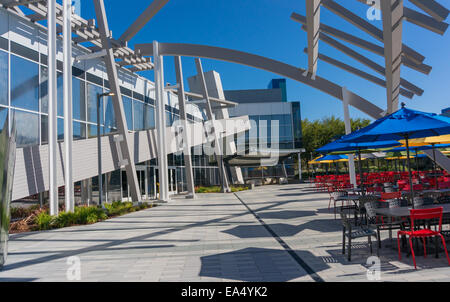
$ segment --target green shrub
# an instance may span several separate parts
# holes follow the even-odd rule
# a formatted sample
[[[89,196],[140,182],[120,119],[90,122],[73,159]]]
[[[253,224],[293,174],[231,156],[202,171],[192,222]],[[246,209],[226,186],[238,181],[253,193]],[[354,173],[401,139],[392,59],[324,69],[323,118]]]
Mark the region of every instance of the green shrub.
[[[113,202],[110,204],[105,204],[105,206],[106,210],[107,208],[108,216],[118,216],[123,215],[127,213],[133,212],[138,208],[133,207],[133,203],[131,202],[124,202],[116,201],[118,202]]]
[[[221,191],[221,187],[217,186],[213,186],[205,187],[201,186],[195,188],[196,193],[220,193]],[[231,186],[230,188],[232,192],[237,192],[241,191],[248,190],[248,187],[242,186]]]
[[[42,212],[38,214],[35,219],[35,223],[37,224],[37,228],[40,230],[48,230],[52,228],[55,220],[52,216],[45,212]]]
[[[61,212],[55,219],[55,227],[60,228],[67,227],[73,225],[77,223],[77,214],[69,212]]]
[[[107,219],[107,216],[104,211],[100,208],[92,206],[88,207],[79,207],[75,208],[75,213],[77,218],[76,220],[76,224],[87,224],[94,223],[98,221]]]

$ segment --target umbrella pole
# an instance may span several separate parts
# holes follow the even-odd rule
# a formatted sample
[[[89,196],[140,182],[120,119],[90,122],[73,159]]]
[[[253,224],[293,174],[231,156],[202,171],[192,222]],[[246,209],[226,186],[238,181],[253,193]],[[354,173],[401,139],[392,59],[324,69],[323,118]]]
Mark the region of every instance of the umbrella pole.
[[[410,160],[409,143],[408,136],[406,136],[406,141],[407,159],[407,166],[409,174],[410,191],[411,195],[411,201],[413,209],[414,209],[414,193],[412,179],[412,174],[410,164]]]
[[[433,155],[433,167],[434,171],[433,172],[435,180],[435,185],[437,190],[439,188],[438,183],[437,175],[436,168],[437,170],[436,161],[435,146],[434,142],[432,145]]]
[[[362,194],[365,195],[364,184],[363,178],[363,174],[361,160],[361,156],[360,149],[358,149],[358,165],[360,176],[360,185]]]
[[[416,163],[416,168],[418,174],[419,172],[419,167],[418,156],[418,152],[417,148],[415,149],[416,155],[415,161]],[[420,182],[420,174],[419,176],[419,184]]]

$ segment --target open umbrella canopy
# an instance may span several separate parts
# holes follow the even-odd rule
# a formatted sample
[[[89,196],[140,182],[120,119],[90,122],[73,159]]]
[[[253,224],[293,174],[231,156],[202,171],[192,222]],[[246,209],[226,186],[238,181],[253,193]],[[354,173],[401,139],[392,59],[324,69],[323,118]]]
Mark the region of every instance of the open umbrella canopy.
[[[410,150],[411,149],[415,151],[421,151],[434,149],[432,145],[426,145],[424,146],[413,146],[415,147],[410,146]],[[397,152],[397,151],[401,152],[406,151],[406,147],[399,147],[388,150],[385,151],[390,152]],[[449,148],[450,146],[450,144],[441,144],[437,145],[434,145],[435,150],[436,149],[445,148]]]
[[[342,139],[338,139],[316,150],[317,152],[327,154],[325,153],[340,154],[350,154],[359,152],[364,153],[370,153],[382,149],[395,147],[402,145],[398,141],[392,140],[390,141],[372,142],[355,143],[351,142],[343,142]]]
[[[450,118],[432,113],[429,113],[413,110],[404,107],[392,114],[384,117],[374,122],[368,126],[343,137],[342,138],[342,142],[351,142],[355,143],[394,140],[412,139],[450,134]]]
[[[436,144],[436,148],[438,144],[450,144],[450,134],[448,135],[435,136],[420,138],[409,140],[409,146],[424,146],[434,144]],[[405,140],[400,140],[402,141],[398,141],[404,146],[405,146],[406,142]]]
[[[344,155],[327,155],[315,160],[318,162],[329,161],[333,161],[348,160],[348,156]]]

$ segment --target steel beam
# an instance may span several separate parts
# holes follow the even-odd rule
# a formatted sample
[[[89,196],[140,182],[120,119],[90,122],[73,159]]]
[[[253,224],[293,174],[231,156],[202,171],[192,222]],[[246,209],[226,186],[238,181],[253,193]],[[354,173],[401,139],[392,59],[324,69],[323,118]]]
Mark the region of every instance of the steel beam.
[[[300,82],[317,89],[342,101],[342,87],[317,75],[315,80],[303,75],[305,71],[304,69],[264,57],[249,53],[218,47],[192,44],[170,43],[159,43],[159,49],[160,53],[169,56],[177,56],[200,57],[230,62],[244,65],[268,71],[294,80]],[[372,103],[361,97],[349,92],[354,96],[351,105],[372,117],[377,119],[383,116],[383,110]],[[134,47],[144,56],[153,56],[153,44],[138,44]]]
[[[122,35],[119,39],[119,41],[126,42],[130,41],[156,14],[170,1],[168,0],[154,0],[147,8],[135,21]]]
[[[427,13],[435,19],[440,22],[445,20],[448,16],[449,14],[449,10],[434,0],[410,0],[411,4],[412,3]]]
[[[382,66],[371,60],[365,57],[359,53],[337,41],[326,35],[320,32],[320,39],[329,45],[339,50],[354,59],[363,64],[382,75],[386,77],[386,69]],[[400,77],[400,85],[409,90],[415,94],[421,96],[424,91],[420,88],[406,80]]]
[[[344,19],[355,26],[364,31],[379,41],[384,43],[383,36],[383,31],[344,7],[340,5],[334,1],[330,0],[322,0],[323,6]],[[402,50],[403,54],[418,64],[422,63],[424,61],[425,57],[405,44],[402,44]],[[382,4],[385,0],[381,0]]]
[[[63,71],[63,81],[64,103],[64,132],[65,154],[65,164],[64,168],[65,172],[65,208],[66,212],[74,212],[74,195],[73,172],[72,150],[73,136],[73,125],[72,102],[72,32],[71,28],[72,10],[72,0],[64,0],[63,5],[63,17],[64,21],[63,32],[63,62],[64,66]]]
[[[365,72],[349,65],[325,55],[319,52],[318,58],[323,61],[335,66],[369,81],[385,88],[386,88],[386,81],[382,79]],[[412,100],[414,93],[404,88],[400,88],[400,94]]]
[[[426,15],[420,13],[412,9],[405,7],[404,8],[404,16],[407,21],[423,28],[424,28],[441,35],[445,35],[444,34],[448,28],[449,24],[444,22],[440,22],[433,18]]]
[[[57,49],[56,42],[56,0],[47,0],[48,8],[48,35],[47,39],[48,49],[48,130],[49,164],[49,193],[50,215],[57,215],[59,208],[57,177],[57,155],[58,151],[57,146],[57,94],[56,53]]]
[[[140,192],[135,165],[132,156],[128,136],[127,137],[128,130],[118,78],[116,65],[114,59],[114,55],[112,45],[110,42],[110,33],[107,19],[103,0],[94,0],[95,10],[99,27],[102,45],[107,54],[104,58],[110,86],[110,91],[113,93],[112,100],[118,132],[123,138],[120,144],[122,155],[127,162],[125,166],[126,170],[127,178],[130,190],[130,194],[134,202],[141,202],[142,198]]]
[[[330,26],[321,23],[320,28],[321,32],[339,39],[361,48],[367,50],[380,56],[384,57],[384,48],[376,44],[372,43],[360,38],[342,31]],[[432,67],[423,63],[418,63],[404,56],[402,59],[403,64],[408,67],[425,74],[430,74]],[[303,24],[302,29],[306,31],[307,30],[306,23],[306,17],[296,13],[292,13],[291,18],[292,20]]]
[[[349,110],[349,105],[351,97],[351,96],[348,92],[348,91],[344,86],[343,89],[343,108],[344,116],[345,130],[346,134],[350,134],[352,132],[350,115]],[[350,183],[354,185],[355,188],[357,188],[357,183],[355,167],[354,155],[349,153],[348,158],[350,182]]]
[[[381,0],[381,6],[383,25],[383,35],[385,59],[385,67],[387,102],[387,112],[390,114],[398,110],[400,90],[400,79],[402,48],[403,15],[403,0]]]
[[[405,20],[416,25],[429,30],[438,34],[443,35],[447,29],[449,25],[442,20],[438,21],[434,18],[404,6],[403,11],[403,15]],[[371,5],[367,0],[357,0],[361,3]]]
[[[208,119],[210,123],[210,128],[207,137],[207,141],[214,144],[214,155],[217,162],[218,166],[219,173],[222,184],[222,192],[231,192],[223,158],[222,145],[215,128],[215,118],[212,111],[211,104],[208,91],[206,82],[200,58],[196,58],[195,61],[196,65],[197,73],[200,79],[202,93],[206,101],[206,111]],[[210,136],[213,136],[213,141],[210,141]]]
[[[158,161],[159,173],[159,200],[163,202],[169,202],[169,183],[168,168],[166,135],[165,131],[166,129],[165,106],[165,99],[166,93],[164,89],[164,76],[163,55],[159,51],[159,43],[154,40],[152,47],[154,51],[154,71],[156,103],[156,128],[158,133],[157,138]]]
[[[306,16],[308,29],[307,33],[308,49],[308,73],[313,77],[315,77],[317,70],[318,55],[319,39],[320,13],[320,6],[321,0],[305,0],[306,6]]]
[[[175,55],[174,60],[178,90],[178,101],[180,113],[180,119],[182,123],[183,147],[183,153],[185,165],[187,184],[188,193],[187,198],[195,198],[195,187],[193,173],[190,144],[189,142],[190,138],[187,132],[188,122],[187,118],[187,114],[185,106],[186,98],[184,92],[184,84],[182,66],[181,58]]]

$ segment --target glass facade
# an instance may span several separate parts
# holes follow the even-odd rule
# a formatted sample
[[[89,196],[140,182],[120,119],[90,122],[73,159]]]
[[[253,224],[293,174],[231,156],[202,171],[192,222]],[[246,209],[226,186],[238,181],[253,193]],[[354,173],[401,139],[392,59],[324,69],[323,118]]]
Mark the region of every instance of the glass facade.
[[[25,53],[15,54],[0,50],[0,124],[2,128],[9,111],[16,124],[17,140],[17,147],[19,148],[48,143],[48,72],[46,56],[29,49]],[[73,140],[81,140],[98,136],[97,110],[100,109],[100,129],[101,135],[113,133],[117,130],[112,97],[108,96],[102,97],[98,106],[97,101],[97,96],[109,90],[106,80],[74,67],[72,80],[73,124]],[[132,131],[138,131],[155,128],[155,101],[148,95],[144,95],[121,87],[123,103],[128,129]],[[117,170],[103,175],[104,187],[103,195],[110,201],[127,199],[129,195],[126,173],[122,170]],[[158,190],[158,172],[156,159],[137,165],[138,177],[142,193],[148,198],[156,198]],[[209,164],[209,157],[202,155],[197,155],[195,160],[194,173],[196,185],[219,185],[219,175],[216,165]],[[172,193],[186,191],[187,187],[183,155],[179,154],[168,154],[170,186]],[[58,69],[57,76],[57,133],[59,142],[64,140],[63,73]],[[77,204],[84,203],[82,196],[82,183],[87,182],[90,192],[88,198],[93,205],[98,199],[98,180],[96,176],[81,182],[75,183],[75,195]],[[166,106],[167,125],[171,126],[179,117],[177,109]],[[194,116],[187,114],[190,122],[194,122]],[[201,119],[195,118],[197,122]]]
[[[46,144],[48,140],[48,75],[47,60],[45,55],[41,55],[29,49],[23,48],[29,51],[14,55],[0,49],[0,119],[10,111],[15,118],[17,129],[17,148],[33,145]],[[74,67],[72,83],[73,94],[72,98],[73,106],[73,138],[77,140],[96,137],[97,133],[97,95],[107,91],[103,79]],[[136,131],[155,128],[155,115],[154,102],[151,98],[123,88],[136,98],[128,96],[123,96],[123,103],[129,131]],[[100,114],[101,134],[110,134],[117,130],[112,101],[111,97],[103,97],[100,103]],[[64,125],[63,78],[62,71],[57,71],[57,90],[58,140],[64,140]]]
[[[292,123],[293,125],[292,116],[289,114],[281,114],[277,115],[249,115],[249,118],[252,122],[252,129],[246,132],[244,141],[247,148],[251,146],[254,147],[265,146],[268,148],[272,148],[272,140],[279,143],[278,144],[277,148],[282,149],[290,149],[294,148],[294,137]],[[236,143],[241,144],[240,139]],[[278,127],[278,130],[275,128]]]

